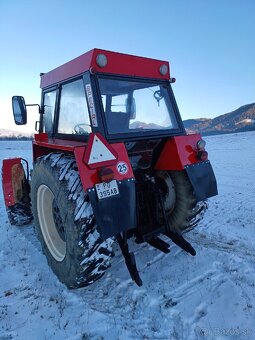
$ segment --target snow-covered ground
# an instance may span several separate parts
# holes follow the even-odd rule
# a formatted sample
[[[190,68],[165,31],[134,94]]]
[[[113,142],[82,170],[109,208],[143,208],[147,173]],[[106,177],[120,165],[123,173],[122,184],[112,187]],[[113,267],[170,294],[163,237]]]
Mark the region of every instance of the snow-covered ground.
[[[206,137],[208,151],[218,182],[219,196],[210,199],[209,210],[196,230],[186,235],[197,251],[196,257],[190,256],[171,243],[171,253],[166,255],[147,245],[135,246],[136,259],[144,284],[140,289],[131,281],[122,257],[118,251],[112,261],[112,266],[103,278],[90,287],[77,290],[69,290],[59,282],[49,268],[34,234],[32,225],[18,229],[9,225],[4,205],[2,192],[0,188],[0,339],[169,339],[255,339],[255,151],[255,132]],[[19,155],[31,159],[31,142],[0,142],[0,159]]]

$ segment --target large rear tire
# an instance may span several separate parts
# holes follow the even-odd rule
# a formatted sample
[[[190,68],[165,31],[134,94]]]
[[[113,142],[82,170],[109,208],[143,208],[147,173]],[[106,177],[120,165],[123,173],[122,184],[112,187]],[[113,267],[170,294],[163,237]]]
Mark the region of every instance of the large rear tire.
[[[111,239],[102,242],[96,225],[91,205],[80,181],[77,166],[75,160],[71,155],[59,154],[51,154],[47,156],[39,158],[35,164],[32,176],[31,193],[32,207],[37,234],[42,246],[43,251],[46,256],[49,265],[60,281],[70,288],[75,288],[90,285],[102,276],[110,265],[110,258],[112,254]]]
[[[157,177],[164,183],[163,190],[164,205],[169,224],[169,227],[171,231],[180,235],[193,229],[199,222],[203,217],[204,214],[207,209],[207,205],[206,201],[198,202],[195,197],[193,188],[185,171],[162,171],[158,172]]]

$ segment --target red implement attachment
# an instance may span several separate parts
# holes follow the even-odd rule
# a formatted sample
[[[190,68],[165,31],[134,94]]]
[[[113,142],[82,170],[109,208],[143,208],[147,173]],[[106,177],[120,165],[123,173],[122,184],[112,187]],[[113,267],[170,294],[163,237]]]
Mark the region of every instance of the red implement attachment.
[[[15,158],[13,159],[9,159],[3,160],[2,175],[2,184],[5,203],[9,220],[11,224],[18,225],[24,225],[30,223],[32,219],[29,194],[30,190],[28,181],[23,167],[21,158]]]
[[[22,196],[22,182],[24,181],[25,175],[24,170],[21,163],[21,158],[13,158],[15,159],[11,159],[3,160],[2,177],[2,179],[3,183],[2,183],[5,202],[6,207],[11,206],[20,201],[20,200]]]

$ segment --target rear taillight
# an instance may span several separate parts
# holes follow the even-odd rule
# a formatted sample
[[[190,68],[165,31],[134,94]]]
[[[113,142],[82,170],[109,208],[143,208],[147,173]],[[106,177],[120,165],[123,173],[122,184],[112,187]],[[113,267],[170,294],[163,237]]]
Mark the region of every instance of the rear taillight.
[[[108,168],[104,167],[106,168],[100,168],[102,169],[98,170],[98,176],[101,182],[108,182],[114,179],[114,173],[112,169]]]
[[[201,161],[206,161],[208,158],[208,153],[209,152],[205,151],[205,147],[206,143],[203,139],[199,139],[201,140],[198,140],[196,144],[197,150],[196,149],[197,155],[197,159]]]
[[[199,150],[197,153],[197,158],[202,161],[206,161],[208,158],[208,152],[204,150]]]

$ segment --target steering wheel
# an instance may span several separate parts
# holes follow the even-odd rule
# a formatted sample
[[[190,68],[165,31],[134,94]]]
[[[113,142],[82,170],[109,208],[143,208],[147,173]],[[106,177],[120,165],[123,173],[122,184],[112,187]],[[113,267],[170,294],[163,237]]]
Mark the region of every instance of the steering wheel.
[[[77,134],[87,134],[89,133],[85,130],[84,129],[82,126],[89,126],[91,129],[91,125],[90,124],[82,123],[78,123],[80,124],[76,124],[73,129],[75,130],[73,131]]]

